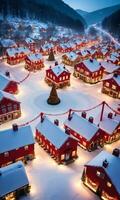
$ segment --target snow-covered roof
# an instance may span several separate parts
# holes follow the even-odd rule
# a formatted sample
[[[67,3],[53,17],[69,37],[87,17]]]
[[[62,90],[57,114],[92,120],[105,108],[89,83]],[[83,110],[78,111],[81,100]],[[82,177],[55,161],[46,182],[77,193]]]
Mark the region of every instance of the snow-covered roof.
[[[0,89],[0,101],[4,98],[9,99],[13,101],[18,102],[15,96],[14,95],[7,92],[1,91]]]
[[[67,140],[70,137],[65,133],[57,126],[53,123],[46,117],[45,117],[43,122],[41,123],[40,121],[39,123],[36,127],[37,130],[40,131],[41,134],[45,136],[45,138],[47,138],[55,147],[59,149]]]
[[[100,63],[96,60],[94,59],[90,60],[92,59],[88,59],[81,62],[87,67],[89,71],[93,72],[98,71],[101,67]]]
[[[39,53],[34,53],[36,54],[31,54],[27,56],[29,60],[33,62],[41,60],[43,58],[41,54]]]
[[[99,127],[101,129],[111,135],[115,130],[118,126],[119,124],[120,126],[120,122],[116,120],[108,118],[106,119],[104,119],[100,122]]]
[[[120,193],[120,158],[113,155],[105,151],[103,151],[100,153],[94,158],[85,165],[92,166],[100,167],[104,168],[105,171],[111,180],[111,181],[119,193]],[[103,166],[103,161],[106,159],[107,160],[109,164],[108,165],[105,169]]]
[[[118,58],[116,56],[112,55],[108,57],[108,61],[110,61],[114,62],[118,60]]]
[[[89,51],[90,50],[81,50],[80,52],[82,56],[86,56],[86,55],[90,54]]]
[[[1,172],[0,179],[0,197],[2,197],[12,192],[17,190],[18,189],[22,188],[24,186],[29,185],[29,183],[25,169],[23,163],[20,161],[19,161],[15,163],[2,168],[0,168],[0,174]]]
[[[75,52],[68,52],[70,53],[66,53],[66,55],[70,60],[74,61],[78,56]]]
[[[1,42],[2,46],[6,48],[10,47],[17,46],[15,42],[16,41],[14,41],[10,39],[2,39]]]
[[[104,61],[102,61],[101,64],[105,69],[106,72],[111,73],[112,73],[120,68],[120,66],[118,66],[114,64]]]
[[[0,153],[2,153],[16,149],[22,147],[32,144],[34,144],[35,143],[32,131],[30,126],[25,126],[23,127],[18,127],[18,130],[16,131],[13,130],[13,128],[6,130],[0,131]]]
[[[61,65],[57,65],[51,68],[51,69],[56,76],[59,76],[64,72],[70,73],[65,67],[62,63]]]
[[[64,123],[66,125],[80,135],[87,139],[88,141],[98,132],[99,128],[94,124],[90,122],[86,119],[82,117],[75,113],[72,114],[72,118],[69,122],[68,118]]]
[[[0,74],[0,90],[4,90],[6,88],[10,81],[12,81],[17,82],[10,77],[6,77],[8,76],[2,74],[1,72]]]
[[[45,43],[41,48],[46,51],[47,50],[53,48],[55,46],[51,43]]]
[[[27,44],[32,43],[34,43],[34,40],[30,38],[26,38],[25,40]]]
[[[11,57],[17,55],[15,54],[19,54],[23,53],[27,55],[30,54],[30,50],[26,47],[21,47],[23,46],[16,48],[11,48],[7,49],[7,54]]]
[[[112,79],[116,82],[119,87],[120,85],[120,75],[114,76],[116,75],[111,74],[109,75],[105,78],[102,80],[108,80]]]

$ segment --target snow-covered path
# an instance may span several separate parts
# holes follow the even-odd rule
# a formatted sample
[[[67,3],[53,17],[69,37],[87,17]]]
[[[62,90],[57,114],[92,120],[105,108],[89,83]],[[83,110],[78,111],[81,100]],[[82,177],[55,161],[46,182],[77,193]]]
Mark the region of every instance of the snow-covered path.
[[[27,173],[30,181],[31,186],[31,190],[30,194],[26,197],[20,198],[26,200],[89,200],[94,200],[99,198],[83,185],[81,181],[81,177],[83,169],[83,165],[96,155],[101,149],[94,152],[90,153],[84,150],[79,147],[78,152],[79,157],[74,163],[67,166],[59,165],[40,147],[36,144],[35,146],[36,158],[26,166]],[[44,81],[45,69],[42,69],[42,71],[36,73],[32,73],[28,79],[19,86],[20,93],[16,96],[19,101],[21,101],[22,111],[22,117],[14,121],[15,122],[19,124],[24,123],[30,120],[35,117],[38,113],[42,112],[49,113],[61,113],[71,108],[78,109],[86,109],[94,106],[98,104],[103,101],[105,101],[114,108],[116,109],[120,100],[115,100],[105,95],[100,93],[101,87],[101,83],[94,85],[90,85],[76,79],[71,74],[71,86],[64,89],[59,89],[58,93],[61,99],[61,103],[57,106],[53,106],[47,105],[46,100],[48,97],[51,89]],[[11,72],[18,81],[25,77],[29,73],[24,70],[24,63],[16,66],[10,66],[5,63],[0,63],[0,71],[4,72],[7,70],[11,71]],[[114,147],[120,146],[120,142],[117,142],[116,144],[104,146],[108,151],[112,151]],[[88,114],[94,114],[96,121],[99,119],[100,113],[98,109]],[[13,122],[12,121],[1,126],[0,129],[10,128]],[[60,127],[67,116],[67,115],[59,117],[60,123],[61,121]],[[38,121],[38,120],[31,124],[33,132]],[[46,68],[51,64],[47,61],[45,61]],[[73,73],[73,68],[68,65],[68,69]],[[57,60],[61,61],[61,56],[57,55]],[[52,120],[56,117],[52,117],[51,120]]]

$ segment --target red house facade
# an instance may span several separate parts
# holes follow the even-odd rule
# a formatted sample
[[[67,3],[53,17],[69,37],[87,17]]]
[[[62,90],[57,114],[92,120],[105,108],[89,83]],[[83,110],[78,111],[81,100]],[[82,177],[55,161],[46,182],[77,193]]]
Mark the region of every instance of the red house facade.
[[[25,39],[26,45],[30,50],[30,51],[34,52],[35,50],[35,41],[34,40],[30,38],[27,38]]]
[[[41,120],[37,126],[36,129],[36,139],[41,146],[56,160],[59,164],[65,163],[66,164],[76,159],[77,157],[77,141],[68,135],[58,127],[59,123],[58,120],[54,120],[56,121],[53,123],[45,116],[42,113],[41,115]]]
[[[35,53],[37,54],[31,54],[27,56],[25,62],[26,62],[25,66],[25,70],[26,69],[29,71],[34,71],[39,70],[44,67],[44,63],[42,55],[39,53]]]
[[[119,200],[120,198],[120,181],[119,183],[120,177],[120,162],[119,151],[118,149],[114,149],[113,152],[113,154],[111,154],[105,151],[103,151],[85,165],[83,173],[82,178],[83,183],[100,197],[100,199],[107,200]]]
[[[61,88],[67,86],[71,85],[70,84],[70,77],[71,73],[66,69],[64,65],[60,64],[62,65],[57,65],[53,67],[50,67],[50,68],[46,70],[46,74],[45,81],[46,81],[48,85],[52,86],[54,83],[56,86],[56,88]]]
[[[34,143],[35,143],[31,128],[30,126],[18,127],[18,125],[14,124],[12,129],[4,130],[5,131],[0,131],[0,167],[2,167],[10,164],[15,162],[19,160],[25,161],[33,159],[35,154],[34,153]]]
[[[7,71],[5,75],[4,75],[0,73],[0,90],[2,90],[9,93],[13,94],[17,94],[18,92],[18,83],[10,77],[10,73],[8,72]]]
[[[74,75],[76,78],[80,78],[82,80],[87,83],[93,84],[98,82],[102,80],[101,79],[103,78],[104,69],[100,63],[96,60],[89,59],[87,60],[86,60],[76,64],[74,68]]]
[[[103,81],[102,92],[114,98],[116,98],[120,99],[120,74],[119,76],[116,72],[114,75],[110,75],[105,79]]]
[[[11,65],[15,65],[24,61],[25,61],[26,56],[30,54],[30,50],[26,47],[20,47],[16,48],[11,48],[7,49],[7,63]]]
[[[67,65],[73,66],[80,61],[80,56],[77,54],[73,52],[69,52],[71,53],[67,53],[62,56],[62,62]]]
[[[117,117],[114,117],[112,113],[109,113],[107,118],[103,119],[99,124],[99,127],[101,132],[104,136],[104,139],[105,143],[110,144],[120,139],[120,119],[117,119]]]
[[[65,130],[69,132],[68,133],[77,139],[80,146],[85,149],[89,151],[92,151],[98,148],[99,147],[103,147],[104,144],[103,137],[100,131],[99,132],[99,127],[93,123],[93,118],[91,117],[88,118],[90,119],[86,119],[86,114],[84,111],[81,116],[75,113],[71,113],[71,111],[70,110],[68,118],[64,123]]]
[[[15,96],[6,92],[0,91],[0,124],[7,122],[11,120],[13,120],[19,118],[21,115],[20,101],[19,103],[15,97],[13,97]]]

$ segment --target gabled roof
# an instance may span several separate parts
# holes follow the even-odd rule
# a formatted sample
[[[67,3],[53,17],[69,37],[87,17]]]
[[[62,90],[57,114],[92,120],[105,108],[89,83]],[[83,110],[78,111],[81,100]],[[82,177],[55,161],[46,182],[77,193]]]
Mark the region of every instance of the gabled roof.
[[[59,64],[61,65],[57,65],[51,68],[51,69],[56,76],[58,77],[59,76],[64,72],[70,73],[65,67],[63,64]]]
[[[105,81],[113,79],[119,87],[120,85],[120,75],[116,75],[118,76],[116,77],[112,74],[109,75],[105,78],[104,77],[103,81],[106,80]]]
[[[101,66],[102,67],[98,61],[94,59],[93,60],[89,59],[82,61],[82,63],[87,67],[90,72],[94,72],[100,70]]]
[[[0,90],[0,101],[4,98],[17,102],[19,102],[14,95],[7,92],[5,92]]]
[[[20,127],[19,126],[18,131],[13,131],[13,129],[11,129],[0,131],[0,153],[3,153],[9,151],[14,150],[18,148],[23,147],[28,145],[33,144],[35,143],[32,131],[30,126],[22,126],[24,127]]]
[[[106,72],[111,73],[112,73],[117,70],[120,69],[120,66],[118,66],[114,64],[104,61],[102,61],[101,64],[105,69]]]
[[[7,76],[0,73],[0,90],[4,90],[10,82],[11,81],[17,82],[13,80],[12,81],[11,77],[7,77]]]
[[[29,60],[33,62],[41,60],[43,58],[41,54],[39,53],[34,53],[36,54],[31,54],[27,56]]]
[[[17,55],[15,54],[19,54],[23,53],[27,55],[31,52],[30,51],[27,47],[18,47],[16,48],[11,48],[7,49],[7,54],[11,57]]]
[[[101,167],[103,168],[108,176],[111,180],[111,181],[119,193],[120,195],[120,158],[113,155],[105,151],[103,151],[100,153],[94,158],[86,164],[86,166]],[[108,165],[105,169],[103,166],[103,161],[106,159],[107,160],[109,164]]]
[[[14,41],[10,39],[1,39],[1,43],[3,47],[7,48],[11,47],[16,46],[16,45],[15,41]]]
[[[71,60],[73,61],[77,59],[78,57],[78,55],[76,53],[72,52],[64,54]]]
[[[104,119],[99,123],[99,128],[106,132],[107,133],[111,135],[112,133],[113,135],[113,133],[116,129],[118,126],[119,124],[120,126],[120,122],[116,120],[108,118]]]
[[[34,40],[30,38],[26,38],[25,40],[27,44],[32,43],[34,43]]]
[[[55,46],[51,43],[46,43],[41,47],[43,50],[47,50],[53,48]]]
[[[29,183],[26,173],[23,163],[20,161],[18,162],[17,162],[6,167],[0,168],[0,174],[1,172],[0,179],[0,197],[2,197],[12,192],[17,190],[18,189],[22,188],[24,186],[29,185]]]
[[[70,137],[57,126],[53,123],[46,117],[45,117],[43,122],[41,123],[40,121],[39,123],[36,127],[36,129],[50,141],[55,147],[59,149],[68,139]]]
[[[69,122],[68,118],[64,123],[66,125],[71,129],[75,131],[77,133],[85,138],[89,141],[98,131],[99,129],[99,127],[98,127],[94,124],[90,122],[86,119],[82,117],[75,113],[72,114],[72,118]]]

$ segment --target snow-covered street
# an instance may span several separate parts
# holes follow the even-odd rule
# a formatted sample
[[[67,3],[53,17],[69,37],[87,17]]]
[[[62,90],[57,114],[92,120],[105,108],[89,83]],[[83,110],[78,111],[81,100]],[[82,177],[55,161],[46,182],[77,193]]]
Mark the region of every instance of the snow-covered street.
[[[71,86],[63,89],[58,89],[58,94],[61,100],[61,104],[54,106],[48,105],[46,101],[49,95],[51,89],[44,80],[45,75],[45,71],[50,65],[54,65],[54,62],[48,62],[46,57],[44,57],[45,61],[45,67],[40,71],[31,74],[24,82],[20,84],[19,89],[19,94],[15,96],[21,103],[22,112],[22,116],[18,119],[7,123],[0,126],[0,130],[11,128],[12,123],[22,124],[27,122],[31,120],[41,112],[48,113],[63,113],[71,108],[74,109],[82,109],[82,110],[91,108],[99,104],[103,101],[105,101],[113,108],[117,110],[119,102],[119,100],[114,99],[100,92],[101,91],[102,82],[96,84],[90,85],[85,83],[80,80],[73,77],[73,68],[69,66],[65,66],[71,71]],[[90,160],[101,151],[101,149],[91,153],[84,150],[78,147],[78,154],[79,158],[75,162],[71,164],[66,166],[57,164],[37,143],[35,147],[36,158],[30,162],[26,166],[28,177],[30,182],[31,188],[30,194],[26,197],[23,197],[20,199],[29,200],[91,200],[99,199],[96,195],[84,186],[81,180],[81,176],[83,171],[84,164]],[[28,73],[24,68],[24,63],[15,66],[11,66],[5,63],[0,63],[0,72],[4,73],[7,69],[18,81],[22,80]],[[97,108],[91,112],[87,113],[94,116],[96,122],[99,122],[101,108]],[[117,142],[106,146],[105,145],[104,149],[112,152],[113,148],[120,147],[120,141]],[[61,128],[63,123],[67,116],[67,115],[62,116],[57,117],[60,121]],[[31,124],[33,132],[35,132],[35,127],[40,119],[38,119]],[[56,59],[60,64],[61,60],[61,56],[60,54],[56,56]],[[52,116],[54,117],[50,117],[52,121],[57,116]]]

